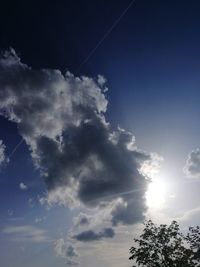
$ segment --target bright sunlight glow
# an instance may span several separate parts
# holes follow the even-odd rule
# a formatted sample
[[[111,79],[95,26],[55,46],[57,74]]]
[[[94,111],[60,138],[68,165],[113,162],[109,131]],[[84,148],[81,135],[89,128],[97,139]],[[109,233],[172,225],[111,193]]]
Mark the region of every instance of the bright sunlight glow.
[[[162,181],[158,179],[153,179],[151,183],[149,185],[148,189],[146,193],[146,202],[148,207],[150,208],[154,208],[158,209],[162,208],[162,207],[165,202],[166,194],[166,184]]]

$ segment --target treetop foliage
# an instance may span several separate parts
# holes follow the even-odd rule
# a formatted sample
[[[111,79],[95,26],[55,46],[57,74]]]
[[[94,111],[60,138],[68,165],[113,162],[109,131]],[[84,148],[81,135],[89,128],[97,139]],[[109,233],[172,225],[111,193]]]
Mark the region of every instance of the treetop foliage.
[[[135,260],[137,266],[146,267],[200,267],[200,227],[189,227],[187,234],[183,234],[180,230],[178,223],[173,220],[169,226],[165,224],[158,225],[154,224],[150,219],[144,223],[144,228],[142,233],[138,239],[136,237],[134,240],[135,244],[130,249],[130,260]],[[137,267],[134,264],[133,267]]]

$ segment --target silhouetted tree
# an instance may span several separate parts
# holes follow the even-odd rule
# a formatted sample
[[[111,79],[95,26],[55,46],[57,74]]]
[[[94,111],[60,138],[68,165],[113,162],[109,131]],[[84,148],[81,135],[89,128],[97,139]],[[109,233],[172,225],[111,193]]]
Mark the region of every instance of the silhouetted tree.
[[[200,267],[200,230],[199,226],[195,227],[189,227],[188,233],[186,234],[181,233],[178,223],[173,220],[169,226],[165,224],[158,225],[154,224],[150,219],[144,223],[144,228],[142,233],[139,238],[140,239],[134,238],[135,243],[134,246],[130,248],[131,257],[128,259],[135,260],[138,266],[153,267]]]

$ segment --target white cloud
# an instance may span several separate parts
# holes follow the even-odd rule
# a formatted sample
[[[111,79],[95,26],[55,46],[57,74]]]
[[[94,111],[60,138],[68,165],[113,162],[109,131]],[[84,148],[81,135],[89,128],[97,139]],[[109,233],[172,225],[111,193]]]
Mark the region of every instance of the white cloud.
[[[67,244],[63,238],[60,238],[54,242],[54,249],[58,257],[64,258],[68,265],[78,265],[78,263],[76,259],[78,256],[78,254],[75,248],[72,244]]]
[[[161,165],[164,160],[163,157],[162,157],[156,153],[151,153],[151,158],[143,163],[140,170],[142,174],[147,176],[152,179],[160,172]]]
[[[54,244],[54,248],[57,256],[65,257],[66,256],[65,253],[65,249],[64,251],[65,246],[65,242],[63,238],[59,238],[61,239],[56,240]]]
[[[78,207],[80,204],[78,197],[77,199],[76,190],[77,186],[75,182],[73,183],[72,183],[71,187],[67,187],[61,186],[57,187],[53,190],[49,192],[44,196],[39,199],[40,203],[43,205],[47,205],[50,207],[56,204],[60,205],[61,206],[63,205],[72,208]]]
[[[22,182],[19,184],[19,188],[22,190],[27,190],[28,189],[27,185]]]
[[[47,232],[44,230],[31,225],[23,225],[19,226],[10,226],[3,228],[1,232],[7,235],[14,241],[31,242],[45,242],[50,241],[50,240],[47,235]]]

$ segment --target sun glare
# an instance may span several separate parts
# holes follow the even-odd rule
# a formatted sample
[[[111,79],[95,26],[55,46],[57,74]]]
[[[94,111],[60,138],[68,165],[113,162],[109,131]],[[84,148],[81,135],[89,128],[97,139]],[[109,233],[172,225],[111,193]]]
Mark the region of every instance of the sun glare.
[[[146,202],[148,207],[150,208],[154,208],[158,209],[162,207],[165,202],[166,194],[166,184],[162,181],[157,179],[153,179],[151,183],[149,185],[148,189],[146,193]]]

